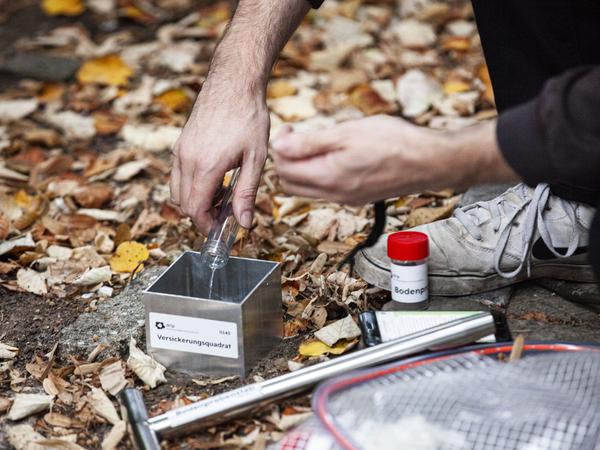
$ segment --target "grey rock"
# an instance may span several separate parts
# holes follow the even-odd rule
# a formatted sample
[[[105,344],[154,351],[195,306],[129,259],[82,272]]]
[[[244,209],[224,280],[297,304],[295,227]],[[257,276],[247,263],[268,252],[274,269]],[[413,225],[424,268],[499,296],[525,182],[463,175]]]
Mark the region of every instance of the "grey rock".
[[[514,184],[487,184],[474,187],[467,190],[463,196],[459,204],[460,207],[469,205],[475,203],[479,201],[485,201],[490,200],[496,197],[501,194]]]
[[[36,53],[18,53],[13,55],[0,64],[0,72],[6,72],[24,78],[29,78],[48,81],[64,81],[72,78],[80,66],[80,61],[69,58],[53,56],[47,54],[35,52]]]
[[[113,298],[100,302],[96,311],[82,314],[73,323],[62,330],[59,340],[62,354],[72,354],[87,355],[97,344],[102,342],[110,345],[109,351],[123,354],[127,354],[127,346],[131,336],[139,341],[144,339],[144,306],[142,300],[142,293],[165,269],[165,267],[153,267],[144,271],[127,286],[123,291]],[[95,335],[98,339],[94,340]]]

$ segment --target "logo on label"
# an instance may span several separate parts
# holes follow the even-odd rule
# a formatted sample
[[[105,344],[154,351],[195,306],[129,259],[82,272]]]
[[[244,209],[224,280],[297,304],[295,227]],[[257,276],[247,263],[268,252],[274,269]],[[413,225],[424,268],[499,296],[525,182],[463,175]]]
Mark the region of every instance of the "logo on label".
[[[162,322],[157,321],[156,323],[155,321],[155,327],[158,329],[164,329],[165,327],[164,323]]]

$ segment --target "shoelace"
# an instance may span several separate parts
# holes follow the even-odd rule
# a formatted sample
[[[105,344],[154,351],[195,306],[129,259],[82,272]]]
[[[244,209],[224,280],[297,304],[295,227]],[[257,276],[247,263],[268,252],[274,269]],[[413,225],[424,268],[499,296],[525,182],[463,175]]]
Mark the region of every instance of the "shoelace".
[[[531,248],[536,228],[545,244],[556,257],[568,257],[573,255],[577,248],[581,235],[581,228],[576,219],[576,206],[571,202],[556,198],[556,202],[560,204],[572,224],[572,232],[567,250],[563,255],[555,250],[550,233],[543,214],[546,209],[550,194],[550,188],[548,184],[542,183],[537,185],[531,197],[529,197],[523,184],[517,186],[511,190],[523,200],[520,205],[513,203],[504,196],[485,202],[478,202],[472,205],[455,210],[454,215],[474,239],[482,240],[479,217],[476,213],[479,207],[489,212],[494,233],[500,233],[499,240],[494,252],[494,268],[499,275],[505,278],[512,278],[520,272],[526,263],[529,275],[531,267]],[[517,268],[511,271],[503,271],[500,266],[517,215],[527,208],[524,220],[521,249],[520,262]],[[503,215],[506,219],[506,223],[502,226]]]

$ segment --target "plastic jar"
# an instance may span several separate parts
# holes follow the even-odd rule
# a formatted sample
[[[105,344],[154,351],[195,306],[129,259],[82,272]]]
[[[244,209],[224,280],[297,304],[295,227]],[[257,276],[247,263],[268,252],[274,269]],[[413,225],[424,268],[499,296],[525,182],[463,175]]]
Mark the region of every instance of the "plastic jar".
[[[392,300],[385,309],[408,310],[426,309],[428,304],[428,272],[427,259],[429,255],[429,249],[428,236],[424,233],[412,231],[403,231],[389,235],[388,240],[387,252],[391,262],[391,292]]]

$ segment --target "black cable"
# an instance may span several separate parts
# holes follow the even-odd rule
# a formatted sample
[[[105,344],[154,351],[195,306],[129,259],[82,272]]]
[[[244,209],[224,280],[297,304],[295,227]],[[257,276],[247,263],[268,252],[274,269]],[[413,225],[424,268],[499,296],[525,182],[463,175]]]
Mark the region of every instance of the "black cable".
[[[358,252],[364,249],[371,247],[376,244],[379,239],[384,233],[386,221],[386,208],[385,201],[379,201],[374,203],[375,219],[374,224],[369,234],[365,240],[354,247],[344,258],[338,265],[338,270],[340,270],[346,265],[348,265],[350,269],[349,274],[352,275],[355,263],[355,258]]]

